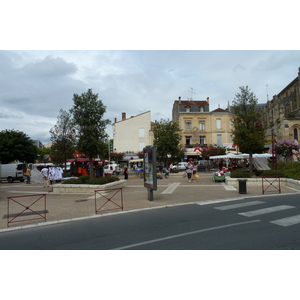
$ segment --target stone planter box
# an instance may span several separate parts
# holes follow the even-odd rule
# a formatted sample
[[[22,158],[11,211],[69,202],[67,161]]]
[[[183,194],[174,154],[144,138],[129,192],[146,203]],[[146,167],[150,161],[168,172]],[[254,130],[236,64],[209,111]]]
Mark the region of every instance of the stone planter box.
[[[251,187],[255,186],[260,187],[262,186],[262,178],[232,178],[228,176],[229,177],[225,177],[225,182],[228,186],[229,185],[236,187],[238,190],[239,184],[238,180],[241,179],[247,179],[247,186]],[[280,185],[282,186],[286,186],[300,190],[300,181],[287,178],[280,178]],[[276,179],[274,178],[270,178],[266,177],[271,183],[273,179],[274,180]]]
[[[76,184],[57,184],[53,185],[53,193],[65,194],[66,193],[75,193],[82,194],[86,193],[93,194],[95,190],[101,190],[117,188],[121,188],[125,186],[126,184],[126,180],[121,180],[119,181],[118,181],[102,185],[90,185],[82,184],[84,185]]]

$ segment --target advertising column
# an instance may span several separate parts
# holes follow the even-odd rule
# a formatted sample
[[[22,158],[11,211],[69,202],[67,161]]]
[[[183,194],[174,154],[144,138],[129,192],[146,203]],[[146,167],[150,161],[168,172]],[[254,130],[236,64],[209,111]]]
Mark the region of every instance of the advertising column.
[[[143,149],[144,165],[144,185],[148,190],[148,199],[149,201],[153,201],[153,190],[157,190],[157,182],[156,161],[156,148],[153,146],[147,146]]]

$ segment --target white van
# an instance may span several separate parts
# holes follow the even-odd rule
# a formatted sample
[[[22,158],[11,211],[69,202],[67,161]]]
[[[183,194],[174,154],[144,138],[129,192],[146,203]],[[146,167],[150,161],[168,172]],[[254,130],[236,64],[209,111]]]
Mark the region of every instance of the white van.
[[[120,168],[118,164],[116,164],[112,163],[114,164],[109,164],[104,166],[104,174],[117,175],[121,174],[120,173]]]
[[[16,163],[12,164],[0,164],[0,181],[7,181],[10,183],[17,181],[24,182],[25,178],[24,174],[26,171],[26,164],[20,163]]]

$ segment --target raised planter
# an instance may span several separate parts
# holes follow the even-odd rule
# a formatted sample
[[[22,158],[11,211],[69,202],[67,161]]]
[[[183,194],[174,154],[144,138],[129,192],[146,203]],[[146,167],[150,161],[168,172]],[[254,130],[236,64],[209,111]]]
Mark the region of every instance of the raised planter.
[[[260,187],[262,186],[262,179],[261,177],[253,178],[232,178],[228,176],[229,177],[225,177],[225,183],[228,185],[234,186],[234,187],[238,188],[239,184],[239,179],[247,179],[247,186],[251,187],[255,186]],[[300,181],[291,179],[289,178],[280,178],[280,185],[289,187],[297,189],[300,191]],[[274,180],[276,178],[272,177],[264,177],[266,178],[270,181]]]
[[[53,185],[53,193],[58,193],[62,194],[69,193],[94,193],[95,190],[101,190],[117,188],[121,188],[125,186],[126,184],[126,180],[121,180],[101,185],[95,185],[81,184],[83,185],[77,184],[57,184]]]

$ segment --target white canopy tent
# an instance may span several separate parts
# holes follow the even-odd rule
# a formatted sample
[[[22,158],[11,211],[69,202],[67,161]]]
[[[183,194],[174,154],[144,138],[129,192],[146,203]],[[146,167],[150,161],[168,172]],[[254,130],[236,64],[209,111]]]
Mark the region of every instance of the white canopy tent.
[[[272,154],[265,153],[263,154],[253,154],[252,159],[253,157],[253,163],[256,169],[259,170],[269,170],[270,168],[269,169],[267,158],[273,157],[272,156]],[[224,159],[226,162],[227,164],[228,160],[226,159],[249,159],[249,154],[228,154],[226,155],[210,156],[209,159]]]

